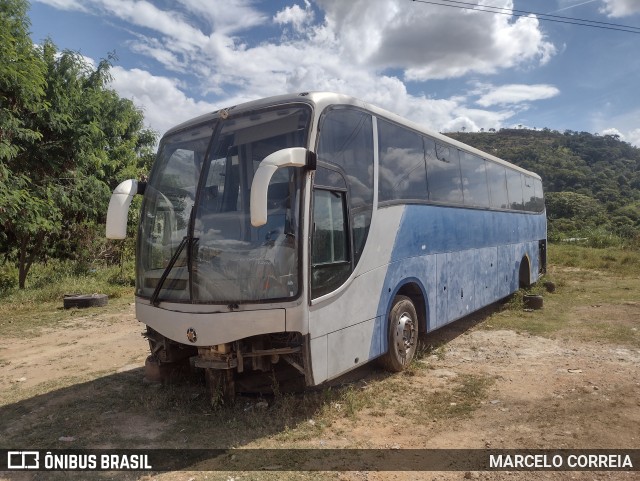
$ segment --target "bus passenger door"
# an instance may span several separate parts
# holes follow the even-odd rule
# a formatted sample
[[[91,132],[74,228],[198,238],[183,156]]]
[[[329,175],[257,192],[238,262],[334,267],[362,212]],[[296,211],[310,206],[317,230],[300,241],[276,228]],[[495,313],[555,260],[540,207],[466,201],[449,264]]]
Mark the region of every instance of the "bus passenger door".
[[[346,183],[343,177],[339,172],[319,167],[316,176],[315,186],[313,192],[312,246],[311,265],[311,297],[315,299],[333,291],[345,282],[352,270],[347,210],[347,196]]]

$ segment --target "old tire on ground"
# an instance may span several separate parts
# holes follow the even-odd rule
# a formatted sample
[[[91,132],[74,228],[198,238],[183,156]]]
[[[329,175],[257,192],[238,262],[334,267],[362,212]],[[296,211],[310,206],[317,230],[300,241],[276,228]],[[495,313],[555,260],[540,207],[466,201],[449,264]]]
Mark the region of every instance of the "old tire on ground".
[[[539,295],[523,295],[523,304],[525,309],[531,309],[535,310],[542,309],[543,305],[543,297]]]
[[[104,294],[93,294],[89,295],[75,294],[66,294],[63,299],[63,305],[65,309],[73,308],[102,307],[107,305],[108,301],[108,296]]]
[[[407,368],[414,356],[417,348],[418,338],[418,316],[414,305],[410,298],[403,296],[396,296],[389,314],[388,323],[389,323],[388,336],[388,350],[386,354],[382,356],[380,361],[383,367],[388,370],[394,372],[400,372]]]

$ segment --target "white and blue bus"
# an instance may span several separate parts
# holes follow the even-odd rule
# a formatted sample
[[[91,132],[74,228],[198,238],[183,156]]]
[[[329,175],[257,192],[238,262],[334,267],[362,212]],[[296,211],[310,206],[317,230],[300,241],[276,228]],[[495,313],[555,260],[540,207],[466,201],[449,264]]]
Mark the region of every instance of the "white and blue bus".
[[[226,108],[183,123],[164,134],[147,184],[126,180],[115,190],[108,210],[107,237],[124,238],[130,199],[137,193],[144,194],[137,240],[136,316],[145,326],[151,349],[147,369],[190,359],[192,365],[203,369],[212,391],[233,398],[235,382],[252,371],[271,371],[285,365],[298,371],[308,386],[322,384],[378,357],[390,370],[402,371],[415,355],[418,333],[426,334],[537,281],[546,265],[546,217],[540,176],[352,97],[331,93],[303,93],[264,99]]]

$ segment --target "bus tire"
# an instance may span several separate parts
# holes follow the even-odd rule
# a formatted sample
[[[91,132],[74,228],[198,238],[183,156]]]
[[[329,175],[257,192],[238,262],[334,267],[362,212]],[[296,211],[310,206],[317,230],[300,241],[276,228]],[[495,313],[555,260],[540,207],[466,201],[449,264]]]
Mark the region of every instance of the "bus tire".
[[[388,350],[386,354],[382,356],[381,361],[382,366],[387,370],[393,372],[400,372],[407,368],[414,356],[417,348],[418,338],[418,316],[414,305],[410,298],[401,295],[394,298],[393,306],[390,311],[388,319],[389,323],[388,336]]]

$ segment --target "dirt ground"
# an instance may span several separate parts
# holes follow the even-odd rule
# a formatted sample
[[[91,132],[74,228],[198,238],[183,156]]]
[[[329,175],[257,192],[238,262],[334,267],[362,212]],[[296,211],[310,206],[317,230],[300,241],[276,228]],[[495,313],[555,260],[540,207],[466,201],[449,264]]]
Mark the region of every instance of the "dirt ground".
[[[102,312],[93,310],[90,316],[80,315],[59,325],[54,329],[45,329],[35,337],[0,339],[0,357],[5,364],[0,364],[0,389],[4,392],[12,391],[16,394],[46,384],[64,384],[67,379],[85,376],[91,378],[104,373],[125,371],[143,366],[148,353],[148,343],[141,335],[144,326],[135,320],[133,303],[126,310],[115,313],[108,311]]]
[[[338,417],[315,435],[288,438],[279,432],[237,441],[235,447],[368,448],[545,448],[640,449],[640,351],[635,344],[573,339],[561,336],[539,337],[523,331],[491,327],[491,313],[482,313],[437,331],[429,340],[440,348],[422,357],[411,375],[393,375],[385,378],[391,392],[385,404],[364,403],[355,416]],[[141,333],[144,327],[135,320],[132,304],[119,311],[94,311],[86,315],[82,313],[54,329],[44,330],[35,336],[0,339],[0,439],[19,440],[23,434],[22,420],[13,418],[17,412],[39,412],[42,419],[55,417],[55,407],[74,400],[73,389],[58,397],[48,397],[47,393],[98,380],[105,376],[122,375],[127,382],[142,383],[142,370],[148,347]],[[407,479],[640,479],[640,473],[565,472],[561,473],[474,472],[424,473],[355,472],[314,474],[300,479],[333,479],[350,480]],[[425,396],[443,391],[466,378],[488,380],[486,391],[468,415],[421,417],[414,392]],[[126,447],[149,446],[166,431],[177,432],[176,420],[166,417],[127,416],[107,410],[101,416],[102,425],[112,425],[122,439],[134,440]],[[630,301],[618,303],[602,303],[574,308],[573,317],[591,322],[597,320],[626,324],[637,337],[640,326],[640,302]],[[267,474],[179,472],[139,478],[193,481],[203,479],[243,480],[264,478]],[[355,390],[366,391],[380,376],[373,367],[359,372]],[[80,436],[74,432],[55,431],[51,436],[58,448]],[[83,442],[92,448],[101,445],[87,433]],[[12,476],[7,479],[48,479]],[[298,424],[316,422],[302,419]],[[36,440],[46,444],[47,438]]]

